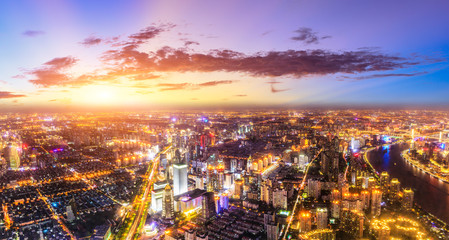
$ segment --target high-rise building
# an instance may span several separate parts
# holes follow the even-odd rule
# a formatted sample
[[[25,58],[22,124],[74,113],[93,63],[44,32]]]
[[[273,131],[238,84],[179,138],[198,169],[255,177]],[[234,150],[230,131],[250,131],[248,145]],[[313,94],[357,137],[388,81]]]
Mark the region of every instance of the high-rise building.
[[[405,188],[403,194],[403,207],[408,210],[411,210],[409,209],[413,208],[414,194],[413,190],[409,189],[411,188]]]
[[[400,190],[400,183],[398,179],[397,178],[393,178],[390,183],[390,189],[389,193],[390,193],[391,200],[396,199],[398,199],[398,195]]]
[[[10,169],[11,168],[13,170],[17,170],[20,166],[20,159],[19,146],[15,143],[11,143],[9,144],[8,144],[5,150],[5,155],[6,161]]]
[[[363,190],[361,193],[361,197],[362,207],[364,210],[369,208],[370,200],[370,194],[368,190]]]
[[[261,184],[260,189],[260,200],[264,202],[269,205],[270,203],[270,192],[271,194],[270,188],[267,181],[263,181]]]
[[[233,182],[235,183],[234,186],[235,190],[234,191],[234,197],[238,199],[242,199],[243,197],[243,180],[239,179],[238,179]]]
[[[319,180],[313,179],[309,179],[308,182],[308,195],[311,197],[315,197],[313,198],[317,199],[320,197],[321,193],[322,182]]]
[[[163,218],[170,219],[174,218],[174,202],[173,191],[169,184],[167,184],[164,190],[163,197],[162,216]]]
[[[216,212],[215,201],[215,197],[213,192],[207,192],[203,194],[202,199],[202,217],[203,221],[207,221],[214,217]]]
[[[299,213],[300,219],[300,232],[303,233],[311,231],[312,222],[311,215],[310,211],[303,211]]]
[[[72,198],[69,202],[66,208],[67,220],[69,222],[73,222],[76,218],[78,213],[77,210],[76,202],[74,198]]]
[[[173,164],[173,189],[174,195],[179,195],[184,193],[188,191],[188,176],[187,174],[188,168],[187,164],[181,163],[177,163]]]
[[[273,221],[269,221],[265,226],[267,234],[267,240],[277,240],[279,236],[279,224],[277,224]]]
[[[336,200],[334,201],[332,201],[332,203],[331,214],[332,218],[340,218],[340,201]]]
[[[220,195],[220,205],[223,210],[226,209],[230,208],[229,207],[229,197],[227,193],[224,193]]]
[[[378,189],[374,189],[372,190],[371,205],[371,214],[375,216],[379,216],[381,213],[381,208],[382,192]]]
[[[385,191],[387,188],[388,190],[389,182],[389,176],[388,172],[384,171],[385,172],[382,172],[380,176],[380,180],[381,188]]]
[[[151,193],[151,210],[153,213],[162,211],[163,202],[164,190],[168,183],[166,182],[168,181],[159,181],[154,183],[152,192]]]
[[[273,205],[276,209],[277,208],[287,209],[287,191],[284,189],[277,189],[273,191]]]
[[[327,208],[317,208],[317,213],[316,211],[317,217],[317,229],[323,229],[327,228],[328,224],[328,212]]]
[[[341,198],[341,194],[339,190],[337,189],[333,189],[331,195],[331,200],[334,201],[339,201]]]

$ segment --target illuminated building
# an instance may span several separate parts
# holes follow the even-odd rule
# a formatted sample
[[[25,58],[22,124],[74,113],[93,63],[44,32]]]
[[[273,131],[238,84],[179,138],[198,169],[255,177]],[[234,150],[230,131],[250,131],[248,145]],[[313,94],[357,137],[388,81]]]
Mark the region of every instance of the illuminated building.
[[[331,195],[331,200],[334,201],[339,201],[341,197],[340,191],[337,189],[333,189]]]
[[[196,188],[200,189],[204,189],[204,180],[202,176],[196,176],[195,183]]]
[[[165,187],[164,191],[163,200],[162,213],[162,217],[167,219],[171,219],[174,218],[174,206],[173,191],[169,184]]]
[[[287,191],[284,189],[277,189],[273,191],[273,207],[278,208],[287,209]]]
[[[164,190],[168,183],[166,182],[168,181],[159,181],[154,183],[152,192],[151,193],[151,210],[153,213],[162,211],[163,200]]]
[[[403,207],[408,210],[411,210],[409,209],[413,208],[414,194],[413,190],[409,189],[411,188],[405,188],[403,194]]]
[[[340,216],[340,202],[337,200],[333,201],[332,202],[331,214],[332,218],[339,218]]]
[[[271,190],[269,186],[268,187],[269,182],[267,181],[263,181],[261,184],[260,189],[261,193],[260,194],[260,200],[264,202],[269,205],[271,201],[269,200],[271,199],[270,196]]]
[[[310,211],[302,211],[299,213],[300,223],[300,232],[303,233],[311,231],[312,223],[311,215]]]
[[[188,168],[187,164],[181,163],[177,163],[173,164],[173,189],[174,195],[178,195],[184,193],[188,191],[188,176],[187,174]]]
[[[323,229],[327,228],[328,224],[328,212],[327,208],[317,208],[316,215],[317,213],[317,229]]]
[[[236,181],[235,179],[234,189],[235,187],[234,193],[234,197],[238,199],[242,199],[243,197],[243,180],[241,179],[237,179]]]
[[[364,218],[363,213],[359,212],[356,210],[343,209],[342,211],[340,221],[341,219],[341,230],[350,234],[351,234],[354,239],[358,239],[363,237],[364,223]]]
[[[224,185],[224,189],[231,189],[232,185],[234,182],[234,174],[230,173],[225,173],[224,177],[225,177]]]
[[[369,208],[370,200],[370,192],[367,190],[363,190],[361,193],[361,199],[362,207],[364,210]]]
[[[265,224],[265,226],[267,234],[267,240],[277,240],[279,236],[279,224],[274,222],[275,221],[269,221],[269,222]]]
[[[178,212],[188,212],[192,210],[197,210],[201,209],[202,204],[202,200],[203,194],[207,192],[206,191],[201,189],[195,189],[180,195],[174,196],[175,206],[175,211]]]
[[[69,202],[66,208],[67,220],[68,222],[72,222],[76,219],[77,215],[77,208],[76,204],[75,199],[72,198]]]
[[[316,199],[318,199],[320,197],[321,193],[322,182],[319,180],[313,179],[309,179],[308,182],[308,193],[309,197],[313,197]]]
[[[375,181],[374,177],[369,177],[368,182],[368,187],[370,190],[375,187],[376,183],[376,179]]]
[[[15,143],[11,143],[9,144],[8,144],[5,151],[5,155],[6,161],[10,169],[11,168],[13,170],[18,170],[20,166],[20,159],[19,146]]]
[[[387,172],[383,171],[380,176],[380,180],[381,188],[385,191],[387,188],[388,190],[389,182],[389,176]]]
[[[372,189],[371,206],[371,214],[374,216],[379,216],[381,213],[381,207],[382,193],[380,190],[376,189],[374,189],[373,191]]]
[[[197,239],[195,237],[196,233],[195,230],[191,229],[187,229],[184,233],[184,236],[185,240],[193,240]]]
[[[201,216],[203,221],[207,221],[214,217],[216,214],[215,208],[216,210],[215,203],[215,197],[213,192],[207,192],[203,194],[202,199],[202,212]]]
[[[397,178],[393,178],[391,181],[390,186],[390,196],[394,198],[394,199],[398,198],[398,194],[400,190],[400,183],[398,179]]]

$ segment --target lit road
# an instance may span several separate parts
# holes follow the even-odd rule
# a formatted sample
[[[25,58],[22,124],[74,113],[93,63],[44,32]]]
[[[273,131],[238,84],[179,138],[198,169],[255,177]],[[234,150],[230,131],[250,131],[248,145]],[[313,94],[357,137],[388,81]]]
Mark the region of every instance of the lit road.
[[[286,239],[287,234],[294,216],[297,205],[299,203],[301,194],[301,191],[304,189],[305,183],[309,169],[313,162],[314,161],[315,161],[323,150],[324,149],[320,149],[320,150],[316,155],[309,163],[307,166],[302,182],[298,191],[298,193],[292,212],[292,214],[289,220],[286,228],[284,232],[284,235],[282,239]],[[280,236],[282,236],[282,232],[281,230]]]
[[[124,239],[129,240],[133,239],[134,235],[135,235],[138,228],[139,224],[143,219],[141,218],[146,217],[147,209],[145,208],[146,204],[145,203],[151,200],[151,197],[148,197],[150,191],[153,184],[153,177],[158,168],[160,158],[160,154],[166,153],[172,146],[170,145],[156,156],[153,161],[153,166],[150,164],[147,172],[151,172],[148,176],[146,184],[142,184],[142,189],[144,192],[142,197],[137,196],[132,204],[133,209],[139,203],[139,207],[129,230]],[[132,217],[132,214],[127,215]]]

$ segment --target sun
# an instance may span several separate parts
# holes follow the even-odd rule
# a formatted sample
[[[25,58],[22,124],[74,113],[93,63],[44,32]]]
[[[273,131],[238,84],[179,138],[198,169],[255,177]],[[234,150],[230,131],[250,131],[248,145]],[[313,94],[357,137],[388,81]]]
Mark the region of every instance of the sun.
[[[91,86],[84,88],[83,93],[82,93],[84,101],[88,104],[95,104],[93,105],[102,104],[100,105],[115,103],[117,99],[118,91],[117,89],[109,86]]]

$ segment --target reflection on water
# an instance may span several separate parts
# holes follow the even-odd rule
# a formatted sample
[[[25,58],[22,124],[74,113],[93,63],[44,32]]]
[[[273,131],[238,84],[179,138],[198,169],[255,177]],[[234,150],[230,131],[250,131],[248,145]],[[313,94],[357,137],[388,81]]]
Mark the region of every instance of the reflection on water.
[[[431,213],[447,223],[449,223],[449,184],[443,182],[419,170],[401,158],[400,154],[402,150],[406,150],[408,146],[405,144],[403,145],[393,145],[389,148],[384,147],[371,151],[368,155],[369,160],[373,166],[378,172],[387,171],[391,178],[398,178],[401,184],[401,187],[409,187],[413,189],[415,193],[415,202],[419,204],[423,209]]]

